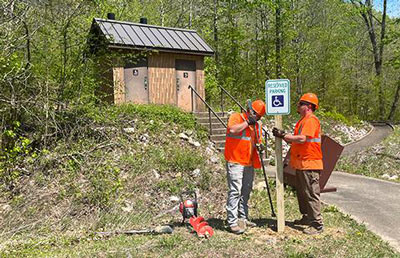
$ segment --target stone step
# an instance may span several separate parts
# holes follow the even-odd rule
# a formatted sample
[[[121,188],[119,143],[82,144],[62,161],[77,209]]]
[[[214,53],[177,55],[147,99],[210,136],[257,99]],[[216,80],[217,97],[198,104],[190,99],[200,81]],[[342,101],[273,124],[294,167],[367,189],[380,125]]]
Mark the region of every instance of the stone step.
[[[212,135],[224,135],[225,137],[226,132],[226,128],[224,127],[220,127],[222,128],[213,128],[212,133]],[[209,130],[208,124],[207,126],[207,130]]]
[[[216,141],[225,141],[226,134],[225,133],[223,134],[213,134],[215,133],[213,130],[213,133],[210,138],[211,138],[211,140],[215,142]]]
[[[202,118],[197,118],[197,122],[200,123],[209,123],[210,119],[207,117],[200,117]],[[216,123],[221,124],[221,123],[217,117],[213,116],[212,118],[211,116],[211,123]],[[227,123],[228,119],[225,117],[220,117],[221,120],[225,123]]]
[[[211,126],[213,130],[213,134],[214,133],[214,129],[224,129],[225,132],[226,130],[226,128],[220,123],[212,123]],[[209,123],[198,123],[201,125],[208,129],[209,129],[210,126]]]
[[[207,117],[208,119],[209,113],[208,111],[205,112],[196,112],[192,113],[197,117],[199,118],[202,117]],[[220,117],[226,116],[227,114],[227,112],[221,113],[223,112],[216,112],[216,114]],[[215,116],[211,111],[211,117],[215,117]]]

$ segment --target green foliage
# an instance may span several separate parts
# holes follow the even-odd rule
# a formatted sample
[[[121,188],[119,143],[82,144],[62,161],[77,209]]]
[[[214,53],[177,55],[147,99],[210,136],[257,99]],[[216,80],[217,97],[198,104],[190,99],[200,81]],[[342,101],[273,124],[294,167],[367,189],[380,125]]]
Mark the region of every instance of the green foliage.
[[[324,111],[324,109],[322,109],[318,111],[317,114],[321,119],[331,119],[349,126],[358,125],[362,124],[361,123],[357,116],[353,115],[354,116],[349,116],[347,117],[340,113],[335,110],[335,109],[331,111]]]
[[[23,170],[15,166],[18,162],[25,159],[30,160],[37,157],[37,154],[32,149],[30,145],[31,144],[31,140],[23,136],[18,135],[18,131],[21,124],[17,121],[14,122],[14,128],[3,131],[4,138],[8,143],[4,150],[0,150],[0,182],[2,183],[2,187],[9,189],[13,188],[17,180],[24,174]]]

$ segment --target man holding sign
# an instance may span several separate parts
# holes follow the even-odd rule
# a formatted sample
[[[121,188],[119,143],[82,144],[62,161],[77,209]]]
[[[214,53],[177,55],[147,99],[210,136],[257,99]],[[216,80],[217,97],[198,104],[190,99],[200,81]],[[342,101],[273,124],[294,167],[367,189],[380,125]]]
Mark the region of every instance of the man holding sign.
[[[297,107],[297,112],[300,114],[301,118],[297,123],[294,129],[294,134],[285,133],[284,131],[276,128],[273,129],[273,135],[282,139],[291,144],[290,155],[290,166],[296,170],[297,189],[297,194],[299,205],[299,209],[303,216],[300,220],[295,220],[294,224],[310,225],[303,232],[310,235],[318,234],[323,232],[323,225],[321,213],[320,189],[319,182],[320,173],[323,168],[321,145],[321,128],[319,119],[314,115],[314,111],[318,108],[318,99],[316,95],[312,93],[306,93],[301,97]]]

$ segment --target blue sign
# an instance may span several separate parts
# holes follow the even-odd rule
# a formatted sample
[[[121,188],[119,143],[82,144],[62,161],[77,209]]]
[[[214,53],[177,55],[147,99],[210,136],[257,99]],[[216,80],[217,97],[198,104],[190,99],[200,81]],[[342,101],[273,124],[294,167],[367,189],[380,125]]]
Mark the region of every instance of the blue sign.
[[[290,114],[290,81],[287,79],[278,79],[274,80],[267,80],[265,84],[266,103],[267,107],[267,115],[286,115]]]
[[[273,95],[272,98],[272,104],[271,102],[272,107],[283,107],[284,105],[284,95]]]

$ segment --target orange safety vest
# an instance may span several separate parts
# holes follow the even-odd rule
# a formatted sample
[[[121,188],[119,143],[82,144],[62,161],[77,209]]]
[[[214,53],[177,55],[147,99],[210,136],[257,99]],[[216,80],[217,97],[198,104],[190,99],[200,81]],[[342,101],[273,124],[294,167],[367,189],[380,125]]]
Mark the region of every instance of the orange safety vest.
[[[258,138],[258,143],[261,143],[262,137],[262,129],[258,121],[254,126],[250,126],[243,130],[243,131],[236,134],[230,132],[229,127],[235,124],[243,123],[245,121],[244,114],[235,113],[229,118],[228,127],[226,133],[225,149],[224,154],[226,161],[234,163],[238,163],[244,166],[252,166],[255,168],[261,168],[261,165],[258,153],[257,153],[255,145],[256,141],[256,133]],[[258,131],[256,132],[254,131],[254,127]],[[235,119],[236,121],[231,124]]]
[[[291,144],[290,155],[290,164],[294,169],[303,170],[322,170],[323,168],[322,156],[321,145],[321,131],[320,122],[317,117],[313,114],[309,114],[297,122],[294,131],[294,135],[306,135],[307,137],[306,142],[302,144],[294,142]]]

